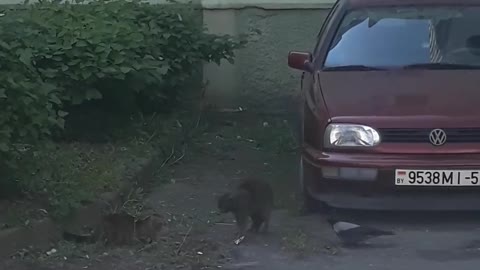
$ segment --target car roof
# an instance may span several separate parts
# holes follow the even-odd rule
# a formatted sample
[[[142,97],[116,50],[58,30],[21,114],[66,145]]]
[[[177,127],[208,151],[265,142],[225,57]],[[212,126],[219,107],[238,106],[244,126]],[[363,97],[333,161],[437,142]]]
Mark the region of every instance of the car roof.
[[[406,5],[410,6],[431,5],[480,5],[480,0],[338,0],[343,2],[349,7],[359,8],[364,7],[399,6],[406,6]]]

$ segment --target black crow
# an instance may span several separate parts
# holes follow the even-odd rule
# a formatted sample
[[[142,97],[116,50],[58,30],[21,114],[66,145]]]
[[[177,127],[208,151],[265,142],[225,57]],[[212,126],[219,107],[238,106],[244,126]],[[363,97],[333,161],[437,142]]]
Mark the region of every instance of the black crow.
[[[356,224],[343,221],[339,221],[329,218],[327,220],[338,237],[346,244],[353,245],[358,244],[364,242],[369,239],[374,237],[388,235],[395,235],[395,233],[391,231],[387,231],[367,226],[363,226]]]

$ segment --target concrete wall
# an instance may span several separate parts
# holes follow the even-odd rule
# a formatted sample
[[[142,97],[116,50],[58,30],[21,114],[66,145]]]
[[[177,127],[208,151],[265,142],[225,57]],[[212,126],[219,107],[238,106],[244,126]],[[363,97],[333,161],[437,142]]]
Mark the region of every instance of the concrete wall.
[[[287,55],[290,50],[310,50],[314,47],[315,38],[334,0],[301,0],[297,1],[287,0],[276,0],[272,1],[258,0],[202,0],[204,22],[211,32],[237,35],[248,32],[252,29],[257,29],[262,33],[252,37],[246,48],[239,51],[234,65],[225,62],[218,66],[214,64],[205,64],[204,69],[204,80],[208,81],[207,96],[210,102],[220,107],[241,107],[252,110],[283,111],[289,104],[291,94],[299,90],[300,72],[290,69],[287,65]]]

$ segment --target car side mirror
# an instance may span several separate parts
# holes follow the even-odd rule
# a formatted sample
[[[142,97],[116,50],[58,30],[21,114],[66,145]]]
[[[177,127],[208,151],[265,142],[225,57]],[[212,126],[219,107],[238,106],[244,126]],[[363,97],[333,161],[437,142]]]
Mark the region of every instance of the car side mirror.
[[[307,52],[290,51],[288,55],[288,66],[292,68],[304,71],[308,71],[309,72],[313,71],[313,68],[311,63],[312,57],[311,53]]]

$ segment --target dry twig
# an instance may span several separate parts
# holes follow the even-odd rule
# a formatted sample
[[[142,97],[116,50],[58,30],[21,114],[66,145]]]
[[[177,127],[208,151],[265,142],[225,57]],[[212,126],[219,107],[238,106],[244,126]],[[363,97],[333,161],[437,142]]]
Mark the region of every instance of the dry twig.
[[[181,250],[181,248],[182,248],[184,244],[192,229],[192,226],[190,226],[188,231],[187,232],[184,236],[183,240],[176,252],[177,256]]]

